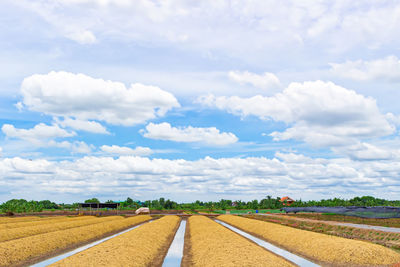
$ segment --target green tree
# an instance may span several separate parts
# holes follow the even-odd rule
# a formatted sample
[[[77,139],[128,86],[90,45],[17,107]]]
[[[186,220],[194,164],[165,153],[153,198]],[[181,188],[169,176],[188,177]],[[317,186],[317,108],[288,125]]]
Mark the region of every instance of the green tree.
[[[92,199],[88,199],[83,202],[85,203],[100,203],[100,201],[96,198],[90,198]]]

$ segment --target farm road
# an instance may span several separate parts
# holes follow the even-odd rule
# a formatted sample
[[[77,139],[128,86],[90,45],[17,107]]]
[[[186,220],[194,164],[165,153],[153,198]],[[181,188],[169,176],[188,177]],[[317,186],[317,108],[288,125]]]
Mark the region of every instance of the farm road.
[[[291,219],[299,221],[307,221],[311,222],[328,224],[333,225],[344,226],[363,229],[367,229],[371,230],[387,232],[392,233],[400,233],[400,228],[390,227],[376,226],[363,224],[359,224],[340,222],[328,221],[309,219],[303,218],[289,217],[289,218],[285,216],[270,214],[257,214],[259,215],[273,217],[278,217],[287,219]]]

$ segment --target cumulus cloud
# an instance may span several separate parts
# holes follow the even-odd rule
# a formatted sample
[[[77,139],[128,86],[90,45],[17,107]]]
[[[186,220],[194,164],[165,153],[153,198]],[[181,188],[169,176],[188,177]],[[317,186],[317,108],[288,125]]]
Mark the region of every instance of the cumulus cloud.
[[[347,61],[343,63],[330,63],[331,67],[330,71],[337,76],[359,81],[382,80],[393,81],[400,82],[400,60],[395,56],[389,56],[383,59],[379,59],[368,61],[361,60],[353,61]]]
[[[127,147],[123,147],[115,145],[110,146],[106,145],[104,145],[99,148],[104,152],[109,154],[120,155],[127,155],[146,156],[152,154],[153,152],[150,148],[146,147],[143,147],[139,146],[133,149],[134,148]]]
[[[368,160],[372,161],[385,160],[392,160],[400,157],[400,150],[391,148],[386,148],[363,142],[358,142],[358,143],[347,146],[335,148],[333,150],[341,154],[347,155],[349,157],[354,160]]]
[[[2,131],[7,137],[12,138],[16,138],[31,141],[49,139],[57,138],[61,137],[62,138],[75,136],[77,134],[74,132],[69,132],[61,128],[57,125],[47,125],[43,123],[39,123],[30,129],[22,129],[16,128],[12,125],[8,124],[4,124],[2,127]]]
[[[357,192],[361,194],[397,194],[399,186],[398,175],[400,171],[400,165],[398,160],[377,162],[357,161],[342,158],[334,159],[311,158],[300,154],[288,153],[278,153],[275,158],[256,157],[242,158],[221,158],[217,159],[209,157],[193,161],[181,159],[174,160],[128,156],[122,156],[117,158],[88,156],[69,161],[29,160],[17,157],[0,159],[0,175],[7,178],[0,181],[2,187],[14,192],[20,193],[22,198],[29,187],[29,194],[34,195],[39,192],[42,197],[54,193],[88,195],[101,193],[116,197],[122,194],[129,194],[133,190],[142,192],[144,197],[169,193],[180,195],[186,193],[190,194],[187,198],[193,200],[195,195],[213,195],[217,194],[230,195],[234,198],[251,199],[265,196],[265,188],[277,195],[289,194],[295,197],[322,197],[328,195],[336,195],[343,196],[344,192],[352,193],[351,189],[357,186]]]
[[[243,98],[235,96],[229,97],[216,97],[212,95],[201,97],[198,101],[204,105],[217,108],[242,117],[253,115],[263,120],[283,121],[290,126],[283,132],[274,132],[270,134],[276,141],[292,139],[301,140],[316,146],[345,145],[354,142],[354,138],[370,138],[384,136],[394,133],[395,128],[379,110],[374,99],[358,94],[354,91],[336,85],[331,82],[316,81],[314,82],[292,83],[282,92],[270,97],[266,97],[259,95],[248,98]]]
[[[21,87],[22,101],[23,105],[30,110],[58,117],[73,117],[80,121],[91,120],[97,120],[106,122],[110,124],[128,126],[138,124],[154,118],[164,116],[168,110],[180,106],[176,98],[171,94],[155,86],[147,86],[139,83],[131,84],[128,88],[122,83],[93,78],[83,74],[76,74],[65,72],[52,72],[44,75],[36,74],[24,79]]]
[[[391,123],[397,126],[400,126],[400,115],[396,115],[392,113],[387,113],[386,115],[386,119]]]
[[[48,148],[53,147],[65,149],[69,150],[73,153],[86,154],[91,152],[94,147],[91,145],[89,145],[82,141],[56,141],[56,139],[72,137],[76,136],[76,132],[69,132],[61,128],[57,125],[47,125],[43,123],[40,123],[30,129],[22,129],[16,128],[12,125],[8,124],[4,124],[2,127],[2,131],[8,138],[12,138],[22,140],[28,142],[26,145],[31,148],[42,148],[40,147]]]
[[[59,142],[52,140],[50,140],[46,145],[46,147],[54,147],[66,149],[70,151],[75,154],[88,154],[92,152],[92,149],[94,149],[94,147],[93,145],[89,145],[82,141],[72,141],[74,142],[64,141]]]
[[[209,145],[213,145],[222,146],[231,144],[236,143],[239,139],[232,133],[228,132],[220,132],[220,130],[214,127],[210,127],[206,128],[187,126],[188,127],[173,127],[168,123],[164,122],[159,124],[150,123],[147,125],[145,130],[141,130],[142,136],[153,139],[166,140],[178,142],[192,142],[203,143]]]
[[[78,119],[65,118],[64,120],[60,120],[56,118],[56,123],[61,126],[65,128],[68,127],[77,130],[100,134],[109,134],[109,133],[105,127],[99,123],[94,121],[76,120]]]
[[[276,77],[273,73],[269,73],[267,72],[261,75],[260,75],[246,71],[241,72],[239,71],[230,71],[229,74],[229,78],[241,84],[250,84],[255,87],[263,89],[273,89],[281,86],[278,77]]]

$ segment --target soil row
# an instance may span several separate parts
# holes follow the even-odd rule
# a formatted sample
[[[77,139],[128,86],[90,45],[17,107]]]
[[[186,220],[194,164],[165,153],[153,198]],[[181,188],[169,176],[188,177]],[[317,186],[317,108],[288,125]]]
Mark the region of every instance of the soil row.
[[[139,266],[161,266],[169,248],[180,222],[179,216],[166,216],[158,220],[148,223],[126,233],[122,234],[107,241],[57,262],[49,266]]]
[[[224,215],[220,215],[218,219],[278,246],[302,256],[324,265],[343,266],[386,266],[400,262],[400,254],[392,250],[379,245],[357,240],[353,240],[324,234],[301,230],[268,222],[245,218],[240,216]]]
[[[99,223],[62,230],[40,234],[25,237],[0,243],[0,266],[23,266],[49,257],[92,241],[132,226],[151,219],[151,216],[134,216],[136,217],[123,218],[116,220],[107,221]]]
[[[283,258],[261,247],[247,239],[235,233],[227,228],[204,216],[193,216],[188,219],[186,231],[184,256],[182,262],[182,267],[193,266],[297,266]]]

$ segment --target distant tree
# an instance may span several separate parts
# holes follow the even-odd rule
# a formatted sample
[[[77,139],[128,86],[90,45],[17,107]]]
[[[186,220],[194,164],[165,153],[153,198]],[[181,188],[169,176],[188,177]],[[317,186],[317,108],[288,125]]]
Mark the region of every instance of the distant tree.
[[[159,205],[161,209],[163,209],[165,204],[165,199],[164,198],[160,198],[159,201]]]
[[[37,201],[28,201],[24,199],[12,199],[0,205],[0,209],[4,212],[20,213],[25,212],[39,212],[43,210],[43,204],[42,204]]]
[[[210,212],[214,211],[214,206],[213,202],[207,202],[206,201],[205,206]]]
[[[43,206],[44,209],[58,209],[60,208],[58,204],[55,203],[50,201],[51,200],[41,200],[43,201],[39,201],[38,204]]]
[[[91,198],[93,199],[88,199],[83,202],[85,203],[100,203],[100,201],[96,198]]]
[[[126,202],[128,205],[132,205],[134,201],[133,201],[129,196],[126,201]]]

